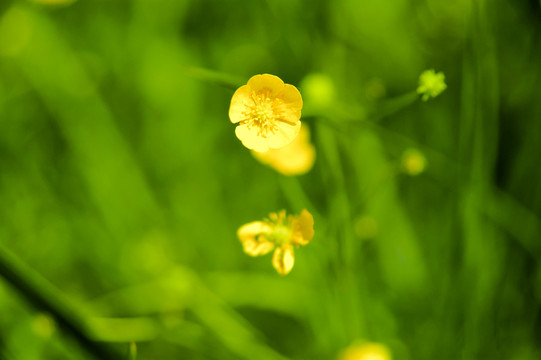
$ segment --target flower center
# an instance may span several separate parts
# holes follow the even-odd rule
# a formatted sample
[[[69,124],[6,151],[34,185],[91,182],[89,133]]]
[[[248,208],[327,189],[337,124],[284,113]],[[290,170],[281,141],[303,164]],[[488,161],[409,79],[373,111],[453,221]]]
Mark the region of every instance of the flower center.
[[[265,138],[270,134],[268,133],[274,134],[280,129],[277,123],[281,122],[295,127],[296,122],[288,120],[286,112],[287,112],[287,106],[280,98],[274,97],[269,89],[265,89],[258,92],[252,92],[251,97],[252,103],[247,105],[246,104],[247,110],[242,113],[245,118],[239,123],[247,125],[248,129],[256,126],[257,135]]]
[[[253,126],[256,126],[258,130],[258,135],[265,137],[270,133],[275,133],[278,128],[275,122],[275,115],[272,106],[268,98],[258,106],[254,107],[252,119]]]
[[[278,100],[270,98],[270,91],[264,90],[257,93],[253,93],[252,96],[253,103],[246,115],[248,126],[250,128],[255,126],[257,130],[257,135],[266,138],[270,132],[273,134],[279,129],[276,123],[278,112],[277,110]]]
[[[285,243],[288,243],[291,239],[291,228],[287,226],[281,224],[274,226],[273,233],[273,238],[276,245],[281,245]]]

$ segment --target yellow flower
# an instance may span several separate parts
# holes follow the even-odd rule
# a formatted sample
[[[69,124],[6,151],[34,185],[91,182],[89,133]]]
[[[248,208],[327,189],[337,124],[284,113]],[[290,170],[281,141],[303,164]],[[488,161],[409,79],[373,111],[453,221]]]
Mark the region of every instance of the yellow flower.
[[[256,75],[249,79],[248,83],[237,89],[232,98],[229,113],[230,121],[238,125],[235,131],[237,137],[242,141],[243,145],[252,150],[264,152],[270,149],[278,149],[290,143],[298,135],[301,125],[300,120],[303,103],[302,98],[297,88],[292,85],[286,84],[279,78],[273,75],[263,74]]]
[[[376,343],[364,343],[362,344],[353,345],[347,349],[340,355],[339,360],[391,360],[391,356],[390,352],[387,347],[382,344]]]
[[[259,256],[267,254],[274,250],[272,261],[274,267],[280,275],[285,275],[290,272],[294,264],[294,246],[303,246],[308,244],[312,239],[314,234],[313,225],[314,225],[313,216],[304,208],[298,216],[286,215],[285,210],[275,213],[270,213],[269,218],[262,221],[257,221],[251,222],[240,227],[237,234],[243,246],[244,252],[251,256]]]
[[[290,176],[303,174],[309,171],[313,166],[315,159],[315,147],[309,142],[310,135],[307,126],[304,124],[301,128],[299,134],[291,143],[280,149],[270,149],[265,152],[252,151],[252,155],[263,164],[268,165],[284,175]]]
[[[417,89],[417,93],[422,95],[423,101],[427,101],[430,97],[436,97],[445,90],[447,86],[445,82],[445,76],[443,72],[436,73],[433,69],[424,71],[419,78],[419,86]]]

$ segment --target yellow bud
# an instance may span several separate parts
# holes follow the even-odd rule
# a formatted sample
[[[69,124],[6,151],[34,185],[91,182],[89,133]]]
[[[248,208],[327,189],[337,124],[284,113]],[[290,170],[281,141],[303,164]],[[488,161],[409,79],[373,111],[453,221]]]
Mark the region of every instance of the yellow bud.
[[[424,71],[419,78],[419,85],[417,89],[417,93],[422,95],[423,101],[427,101],[430,97],[436,97],[445,90],[447,86],[445,82],[445,76],[443,72],[436,73],[433,69]]]

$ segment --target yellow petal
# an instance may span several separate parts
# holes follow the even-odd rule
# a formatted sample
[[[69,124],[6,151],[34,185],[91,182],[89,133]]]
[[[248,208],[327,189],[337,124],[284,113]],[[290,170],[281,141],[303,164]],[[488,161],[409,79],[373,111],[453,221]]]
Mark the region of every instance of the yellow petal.
[[[282,90],[276,97],[280,101],[280,105],[278,107],[280,113],[283,120],[292,124],[298,122],[301,116],[301,110],[303,106],[303,102],[301,94],[295,86],[289,84],[285,84]]]
[[[244,251],[251,256],[258,256],[267,254],[274,248],[274,244],[267,239],[267,236],[273,231],[266,223],[259,221],[255,221],[244,225],[237,231],[238,238],[242,243]]]
[[[273,75],[267,74],[262,74],[260,75],[256,75],[250,78],[247,84],[253,91],[257,92],[261,92],[267,90],[270,95],[279,93],[284,87],[284,82],[278,77]]]
[[[298,142],[301,144],[311,144],[310,141],[310,131],[308,125],[304,124],[301,128],[301,129],[298,136]]]
[[[263,153],[252,151],[253,156],[262,163],[270,166],[282,174],[287,176],[300,175],[309,171],[313,166],[316,154],[314,146],[309,142],[309,132],[308,127],[304,124],[302,124],[298,135],[291,143],[279,149],[270,149]]]
[[[260,221],[253,221],[242,226],[238,229],[237,234],[241,239],[247,237],[252,237],[263,233],[267,234],[272,232],[272,228],[264,222]]]
[[[391,360],[391,354],[389,349],[385,345],[377,343],[363,343],[365,344],[353,345],[348,348],[339,356],[339,360]]]
[[[298,120],[294,126],[281,122],[277,123],[278,128],[276,132],[268,134],[267,139],[267,144],[268,148],[276,149],[281,148],[287,145],[293,141],[299,133],[301,126],[301,122]]]
[[[254,103],[252,97],[252,91],[249,86],[245,85],[238,88],[232,97],[229,112],[229,116],[232,123],[238,123],[246,118],[245,113],[249,112]]]
[[[277,98],[281,99],[284,105],[290,108],[297,110],[301,110],[303,106],[303,102],[301,94],[295,86],[289,84],[285,84],[284,87],[278,95],[277,93]]]
[[[312,240],[314,234],[314,230],[313,228],[314,224],[314,220],[312,214],[310,213],[305,209],[303,209],[300,214],[299,217],[299,222],[301,231],[305,240],[309,242]]]
[[[274,267],[280,275],[286,275],[290,272],[293,267],[294,263],[294,253],[293,248],[289,245],[284,245],[277,248],[274,252],[272,262]]]
[[[251,256],[261,256],[267,254],[274,249],[274,244],[268,241],[264,235],[258,235],[258,240],[252,239],[247,240],[242,242],[244,252]]]
[[[314,234],[314,228],[313,230],[314,223],[313,216],[305,209],[303,209],[298,217],[294,219],[293,227],[294,225],[293,241],[292,241],[295,245],[302,246],[306,245],[311,242]]]
[[[288,156],[284,156],[280,162],[276,162],[274,167],[278,171],[285,175],[291,176],[296,175],[301,175],[306,173],[312,168],[315,161],[315,151],[314,147],[310,144],[305,145],[297,147],[295,152]]]
[[[278,124],[282,124],[291,126],[296,125],[300,122],[301,112],[301,108],[297,107],[298,104],[287,104],[283,102],[276,106],[276,120]],[[301,106],[302,108],[302,101]]]
[[[269,148],[267,139],[258,134],[258,131],[256,127],[250,127],[246,124],[241,124],[236,127],[235,132],[237,137],[243,144],[243,145],[249,149],[260,152],[266,152]]]

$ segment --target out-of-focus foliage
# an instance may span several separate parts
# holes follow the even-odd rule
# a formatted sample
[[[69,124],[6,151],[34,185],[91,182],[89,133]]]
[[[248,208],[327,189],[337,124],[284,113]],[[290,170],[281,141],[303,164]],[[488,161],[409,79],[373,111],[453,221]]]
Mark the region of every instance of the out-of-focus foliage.
[[[336,359],[358,341],[381,344],[393,359],[417,360],[494,359],[533,360],[541,358],[541,270],[541,174],[538,156],[541,152],[541,10],[539,1],[399,0],[252,0],[86,0],[72,1],[2,0],[0,8],[0,359],[91,359],[103,347],[114,349],[127,358],[245,360]],[[273,74],[300,89],[304,100],[302,124],[308,124],[316,156],[314,166],[302,176],[285,176],[256,160],[237,138],[227,114],[233,92],[254,74]],[[314,240],[295,255],[295,267],[286,277],[279,276],[266,260],[246,256],[236,234],[239,226],[281,209],[297,215],[305,207],[314,217]],[[420,75],[429,68],[445,74],[446,91],[424,103],[417,92]]]

